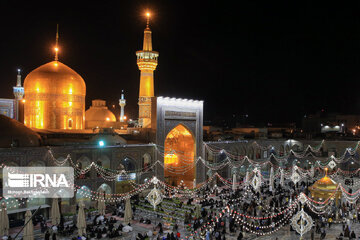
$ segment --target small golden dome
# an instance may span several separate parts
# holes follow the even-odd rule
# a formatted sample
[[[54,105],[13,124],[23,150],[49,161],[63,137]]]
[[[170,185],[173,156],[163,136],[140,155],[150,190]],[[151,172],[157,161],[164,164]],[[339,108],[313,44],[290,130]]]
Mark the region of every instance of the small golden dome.
[[[114,114],[110,111],[106,105],[106,101],[104,100],[97,99],[92,101],[92,105],[85,113],[85,124],[86,128],[105,127],[112,125],[110,124],[116,122],[116,118]]]
[[[327,175],[327,169],[325,169],[325,176],[314,183],[313,185],[308,188],[310,190],[312,197],[313,197],[318,200],[325,200],[331,197],[336,199],[336,201],[341,198],[342,192],[338,189],[337,191],[338,185],[338,184],[330,178]]]
[[[325,176],[314,183],[311,187],[311,188],[321,190],[335,190],[337,188],[338,184],[326,175]]]

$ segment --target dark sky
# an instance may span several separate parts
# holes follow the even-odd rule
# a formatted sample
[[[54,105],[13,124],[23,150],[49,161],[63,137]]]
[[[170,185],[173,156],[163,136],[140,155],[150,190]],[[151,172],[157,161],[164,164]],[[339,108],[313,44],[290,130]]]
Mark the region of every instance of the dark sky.
[[[312,1],[286,1],[274,3],[274,1],[234,1],[235,6],[231,1],[181,1],[167,0],[145,1],[69,1],[47,1],[48,5],[31,1],[0,1],[0,97],[12,97],[12,87],[16,81],[16,70],[19,66],[25,75],[35,68],[54,59],[52,49],[55,39],[56,23],[60,23],[60,60],[78,72],[85,80],[87,87],[87,108],[92,99],[100,98],[117,105],[121,89],[125,90],[128,103],[126,111],[130,117],[136,117],[139,80],[135,51],[141,49],[145,22],[144,11],[150,9],[154,16],[150,23],[153,34],[153,48],[160,52],[159,65],[155,73],[155,95],[199,99],[205,100],[204,119],[230,118],[234,113],[237,119],[246,114],[250,115],[248,121],[254,123],[279,123],[299,121],[304,114],[314,113],[322,109],[328,112],[360,113],[360,13],[359,3],[346,5],[339,0],[333,5],[329,1],[323,4]]]

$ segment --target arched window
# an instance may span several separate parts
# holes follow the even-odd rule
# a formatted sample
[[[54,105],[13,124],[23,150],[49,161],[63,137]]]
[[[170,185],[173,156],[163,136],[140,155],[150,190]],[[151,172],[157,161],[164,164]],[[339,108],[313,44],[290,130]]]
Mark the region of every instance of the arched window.
[[[285,148],[285,152],[287,155],[290,151],[290,146],[287,144]]]
[[[280,149],[279,155],[282,156],[285,154],[284,146],[282,145],[281,144]]]
[[[73,125],[73,120],[72,119],[68,119],[68,128],[71,129],[72,129]]]
[[[76,165],[78,169],[84,169],[90,165],[90,160],[86,156],[82,156],[82,157],[78,159]],[[79,175],[80,180],[81,179],[90,178],[90,171],[89,171],[84,174]]]
[[[294,144],[291,149],[296,152],[299,151],[300,151],[301,148],[300,147],[298,144]]]
[[[151,157],[149,153],[145,153],[143,156],[143,167],[144,171],[147,171],[151,163]]]
[[[249,146],[247,151],[247,155],[250,159],[254,159],[254,149],[250,146]]]
[[[77,190],[76,195],[76,201],[77,203],[82,200],[87,207],[91,204],[91,195],[92,195],[90,190],[87,186],[83,185],[80,189]]]
[[[112,193],[112,189],[111,188],[108,184],[104,183],[98,188],[97,192],[99,192],[104,191],[106,195],[107,194],[111,194]]]
[[[260,159],[261,157],[261,149],[260,148],[256,148],[255,153],[256,151],[255,157],[256,159]]]
[[[126,158],[122,160],[121,164],[123,165],[125,171],[134,171],[135,169],[135,165],[132,159],[126,157]]]
[[[104,168],[110,168],[110,160],[106,155],[102,155],[98,158],[97,163],[97,164],[103,167]]]
[[[14,162],[5,162],[5,164],[3,165],[10,167],[18,167],[18,164]],[[0,170],[0,186],[4,186],[2,185],[3,183],[3,172],[4,171]]]

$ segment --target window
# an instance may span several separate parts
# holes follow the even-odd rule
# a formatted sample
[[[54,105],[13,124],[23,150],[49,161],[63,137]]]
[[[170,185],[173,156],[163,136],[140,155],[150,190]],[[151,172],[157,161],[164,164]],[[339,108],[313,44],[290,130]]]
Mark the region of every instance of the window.
[[[71,129],[72,129],[73,125],[73,121],[74,120],[70,119],[68,121],[68,128]]]

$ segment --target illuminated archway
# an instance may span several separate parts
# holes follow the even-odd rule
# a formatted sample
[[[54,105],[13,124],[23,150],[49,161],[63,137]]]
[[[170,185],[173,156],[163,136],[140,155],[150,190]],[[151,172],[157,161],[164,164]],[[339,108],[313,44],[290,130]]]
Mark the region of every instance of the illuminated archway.
[[[97,192],[99,192],[104,191],[106,193],[104,194],[110,195],[112,193],[112,189],[111,188],[108,184],[104,183],[98,188]]]
[[[195,179],[195,175],[196,167],[192,165],[194,165],[195,150],[196,149],[194,137],[192,133],[186,128],[183,125],[179,124],[169,132],[165,140],[165,145],[164,143],[165,151],[164,162],[165,168],[164,173],[166,181],[170,184],[175,186],[179,185],[182,179],[186,187],[193,188],[193,180]]]
[[[117,179],[116,180],[115,190],[117,194],[124,193],[126,193],[134,189],[132,183],[130,183],[136,181],[136,167],[135,160],[132,159],[128,157],[125,157],[119,164],[117,169],[121,171],[125,171],[127,173],[118,175]]]
[[[76,203],[80,203],[78,202],[83,201],[87,208],[88,207],[91,205],[91,198],[92,196],[91,191],[87,186],[83,185],[80,189],[77,190],[76,195]]]

